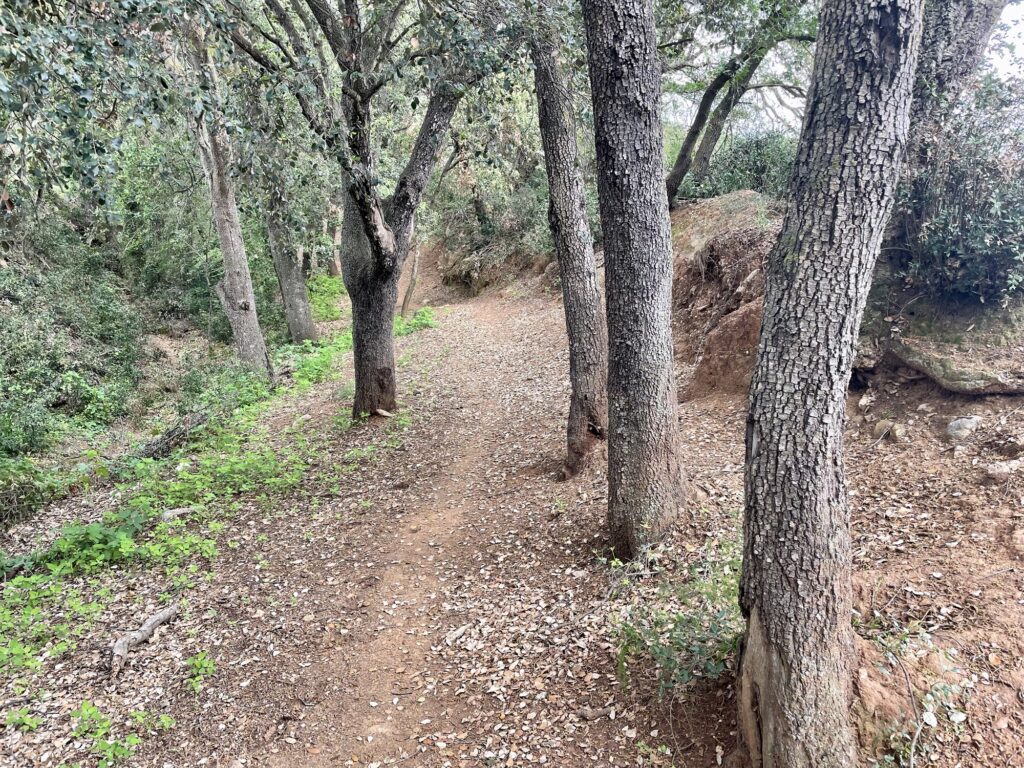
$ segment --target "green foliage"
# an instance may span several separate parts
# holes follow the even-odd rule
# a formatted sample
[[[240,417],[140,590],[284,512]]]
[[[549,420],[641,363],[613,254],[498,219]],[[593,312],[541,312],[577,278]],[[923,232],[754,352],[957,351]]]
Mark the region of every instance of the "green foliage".
[[[662,693],[685,687],[697,678],[716,679],[726,671],[743,629],[743,621],[738,609],[738,586],[742,552],[738,541],[725,539],[708,546],[702,559],[691,568],[690,578],[682,584],[663,586],[657,600],[642,599],[632,606],[619,625],[618,666],[620,677],[626,678],[630,661],[640,657],[650,659],[656,666]]]
[[[52,471],[44,468],[37,462],[27,457],[11,458],[0,456],[0,526],[7,524],[40,506],[64,489],[65,485],[60,477]]]
[[[42,722],[42,719],[32,716],[28,707],[22,707],[18,709],[12,709],[8,714],[6,720],[6,725],[14,727],[24,732],[31,732],[36,730]]]
[[[341,310],[340,299],[347,294],[341,278],[323,274],[312,277],[308,282],[308,288],[311,308],[314,320],[318,322],[327,322],[341,319],[342,315]]]
[[[98,768],[108,768],[130,758],[136,746],[142,742],[137,734],[129,734],[122,739],[109,739],[112,726],[111,720],[89,701],[84,701],[77,710],[71,712],[74,726],[71,734],[91,742],[91,749],[98,757]]]
[[[326,342],[305,342],[298,348],[301,352],[295,364],[294,380],[301,390],[306,390],[313,384],[323,382],[337,373],[337,364],[343,354],[352,350],[353,342],[351,330],[347,330]]]
[[[194,693],[198,693],[201,691],[204,681],[214,675],[216,671],[215,661],[208,655],[206,651],[202,651],[186,660],[190,675],[187,679],[187,683]]]
[[[929,146],[929,156],[912,188],[905,189],[901,208],[907,234],[903,268],[909,284],[937,297],[970,297],[982,301],[1004,301],[1019,293],[1024,285],[1024,172],[1020,159],[1024,154],[1024,100],[1020,81],[1003,82],[989,76],[969,101],[952,111],[938,141]]]
[[[741,190],[753,190],[779,200],[786,199],[796,151],[797,139],[786,133],[775,132],[752,136],[740,136],[720,146],[712,158],[706,178],[697,184],[690,175],[685,179],[681,192],[682,196],[703,198],[718,196]]]
[[[89,209],[75,210],[63,215],[49,215],[22,224],[8,233],[8,265],[0,271],[0,455],[12,456],[44,450],[64,433],[103,428],[125,411],[127,400],[136,382],[142,327],[115,275],[103,265],[103,249],[91,241],[107,237],[104,225],[91,222]],[[70,221],[78,220],[81,232]]]
[[[408,319],[400,316],[396,317],[394,323],[394,336],[399,337],[409,335],[417,331],[430,328],[436,328],[438,324],[435,315],[433,307],[425,306],[416,311],[412,317]]]

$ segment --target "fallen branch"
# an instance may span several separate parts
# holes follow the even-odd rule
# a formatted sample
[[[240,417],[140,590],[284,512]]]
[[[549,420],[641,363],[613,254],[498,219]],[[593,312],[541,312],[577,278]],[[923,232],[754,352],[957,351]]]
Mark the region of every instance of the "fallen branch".
[[[119,638],[113,645],[111,651],[111,677],[115,678],[124,666],[128,655],[131,650],[150,639],[158,627],[176,617],[179,611],[178,603],[174,603],[147,619],[138,630],[127,633]]]
[[[134,458],[158,458],[168,455],[175,449],[189,440],[193,433],[205,425],[209,419],[208,414],[199,412],[187,415],[174,426],[153,440],[143,444],[134,454]]]

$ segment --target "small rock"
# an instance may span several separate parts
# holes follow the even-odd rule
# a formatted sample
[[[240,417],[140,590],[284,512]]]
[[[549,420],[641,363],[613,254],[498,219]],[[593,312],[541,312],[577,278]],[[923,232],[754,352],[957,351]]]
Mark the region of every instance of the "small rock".
[[[895,425],[895,421],[884,419],[877,422],[876,423],[873,428],[873,436],[876,438],[881,438],[887,434]]]
[[[907,442],[908,438],[907,427],[898,423],[894,423],[889,432],[889,438],[897,442]]]
[[[965,439],[975,432],[981,426],[982,422],[981,417],[975,416],[968,416],[964,417],[959,417],[950,422],[947,428],[947,435],[955,441]]]
[[[996,483],[1004,483],[1008,481],[1012,475],[1019,471],[1024,462],[1020,459],[996,462],[986,466],[986,475],[989,480]]]

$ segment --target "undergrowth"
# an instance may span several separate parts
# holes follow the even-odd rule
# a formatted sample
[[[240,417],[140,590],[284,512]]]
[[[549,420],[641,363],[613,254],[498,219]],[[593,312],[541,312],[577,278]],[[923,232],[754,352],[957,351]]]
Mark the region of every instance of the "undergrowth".
[[[308,281],[308,289],[313,319],[318,322],[327,322],[341,319],[342,315],[339,301],[341,297],[347,295],[342,279],[321,273]]]
[[[744,625],[738,607],[738,587],[741,563],[742,547],[737,539],[727,535],[708,544],[700,560],[691,566],[688,579],[680,583],[668,583],[658,586],[656,596],[640,589],[618,624],[617,666],[620,679],[627,681],[631,663],[642,658],[653,663],[657,671],[659,690],[663,695],[686,687],[698,679],[716,680],[730,668]]]
[[[409,335],[417,331],[430,328],[436,328],[438,324],[435,316],[435,312],[432,307],[426,306],[417,310],[411,318],[407,318],[400,316],[396,317],[394,323],[394,336],[399,337]]]

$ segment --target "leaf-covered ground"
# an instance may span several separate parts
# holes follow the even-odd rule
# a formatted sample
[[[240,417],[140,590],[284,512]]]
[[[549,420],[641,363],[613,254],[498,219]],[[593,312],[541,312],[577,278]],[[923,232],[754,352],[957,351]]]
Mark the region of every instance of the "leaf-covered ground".
[[[144,766],[611,766],[640,765],[711,766],[726,758],[734,745],[730,672],[739,623],[735,602],[742,481],[742,399],[711,396],[681,405],[680,419],[695,499],[668,543],[642,568],[607,561],[603,528],[605,480],[600,460],[577,480],[557,483],[568,394],[566,345],[560,304],[549,290],[521,286],[437,309],[437,324],[398,339],[402,410],[397,418],[350,423],[350,360],[342,353],[311,381],[271,400],[234,427],[231,439],[198,446],[169,472],[203,475],[207,492],[167,535],[190,541],[172,567],[164,555],[127,558],[61,577],[55,594],[3,595],[10,620],[38,628],[38,643],[3,669],[1,764],[19,767],[114,763]],[[986,485],[983,468],[1024,425],[1011,400],[953,401],[914,382],[883,392],[861,412],[852,398],[849,458],[855,520],[858,659],[853,686],[866,763],[947,766],[1023,766],[1021,557],[1024,552],[1024,494],[1016,477]],[[95,520],[130,501],[132,490],[105,490],[56,504],[4,534],[3,549],[26,552],[75,517]],[[182,612],[130,655],[121,675],[109,676],[109,645],[172,600]],[[943,435],[948,418],[976,411],[986,425],[954,452]],[[873,436],[881,416],[905,425],[906,442]],[[431,304],[444,294],[426,278]],[[63,625],[64,645],[45,631]]]

